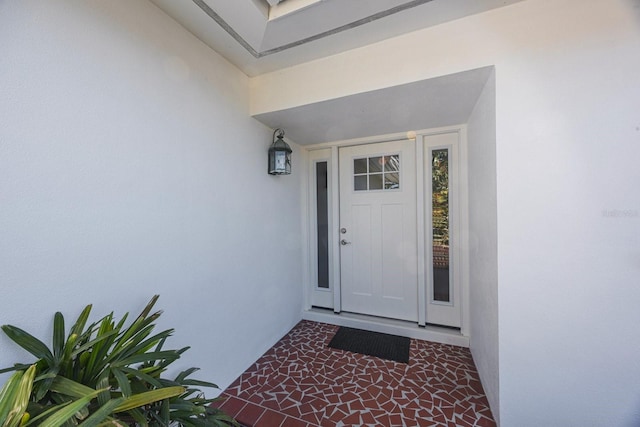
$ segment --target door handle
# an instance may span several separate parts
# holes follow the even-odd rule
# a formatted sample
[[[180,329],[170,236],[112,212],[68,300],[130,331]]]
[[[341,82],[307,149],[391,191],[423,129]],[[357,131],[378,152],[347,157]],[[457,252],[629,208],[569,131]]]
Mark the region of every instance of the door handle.
[[[349,242],[344,239],[343,238],[340,242],[341,245],[344,246],[352,243],[350,242]]]

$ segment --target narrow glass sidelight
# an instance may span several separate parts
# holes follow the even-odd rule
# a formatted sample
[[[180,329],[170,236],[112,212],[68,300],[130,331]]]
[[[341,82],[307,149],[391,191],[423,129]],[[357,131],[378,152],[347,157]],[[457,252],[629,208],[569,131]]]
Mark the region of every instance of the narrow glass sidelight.
[[[432,227],[433,279],[433,291],[432,300],[440,302],[451,302],[450,281],[450,255],[449,242],[450,238],[449,191],[449,149],[438,149],[432,151]]]
[[[318,288],[329,289],[329,256],[328,233],[328,164],[326,161],[316,162],[316,179],[317,239],[317,284]]]

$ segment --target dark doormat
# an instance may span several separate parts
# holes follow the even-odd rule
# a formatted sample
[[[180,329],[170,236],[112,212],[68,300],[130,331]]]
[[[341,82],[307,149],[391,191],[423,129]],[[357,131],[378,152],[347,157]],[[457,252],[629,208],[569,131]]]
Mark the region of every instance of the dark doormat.
[[[408,363],[409,359],[410,338],[344,327],[340,327],[330,342],[328,347],[367,355],[377,357],[402,363]]]

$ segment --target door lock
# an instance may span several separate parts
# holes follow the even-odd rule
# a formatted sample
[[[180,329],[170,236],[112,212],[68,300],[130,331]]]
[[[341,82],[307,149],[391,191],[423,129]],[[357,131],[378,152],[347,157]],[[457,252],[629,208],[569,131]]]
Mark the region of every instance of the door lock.
[[[352,243],[350,242],[349,242],[344,239],[343,238],[340,242],[341,245],[344,246]]]

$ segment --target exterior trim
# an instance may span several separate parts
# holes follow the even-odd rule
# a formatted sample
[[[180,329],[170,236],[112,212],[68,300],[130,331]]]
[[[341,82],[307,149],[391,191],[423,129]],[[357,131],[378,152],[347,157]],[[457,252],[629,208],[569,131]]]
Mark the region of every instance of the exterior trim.
[[[361,26],[400,12],[431,2],[432,0],[414,0],[406,3],[368,16],[332,29],[302,39],[260,52],[255,49],[203,0],[192,0],[197,6],[211,18],[246,50],[250,54],[257,59],[284,51],[293,48]]]

